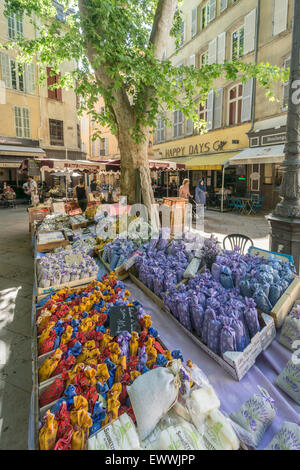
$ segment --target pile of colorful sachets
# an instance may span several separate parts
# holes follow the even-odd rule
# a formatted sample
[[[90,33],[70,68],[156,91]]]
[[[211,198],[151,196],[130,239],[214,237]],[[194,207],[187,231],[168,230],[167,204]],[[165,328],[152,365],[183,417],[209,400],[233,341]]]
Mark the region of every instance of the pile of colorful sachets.
[[[170,361],[181,356],[179,351],[172,352],[165,350],[157,340],[158,333],[152,326],[152,321],[138,302],[132,302],[129,291],[112,274],[104,276],[102,282],[94,282],[73,292],[65,289],[55,294],[44,305],[37,317],[38,341],[39,356],[48,353],[38,372],[41,387],[39,399],[40,407],[48,410],[40,422],[39,439],[40,449],[45,450],[53,449],[58,450],[83,449],[89,436],[126,412],[135,422],[135,418],[128,396],[126,386],[132,384],[137,377],[157,367],[164,366]],[[141,332],[125,332],[114,338],[110,336],[109,324],[110,306],[133,305],[138,309]],[[53,378],[52,382],[43,386],[48,378]]]
[[[217,257],[215,262],[212,266],[211,271],[214,279],[220,282],[223,287],[227,288],[237,288],[243,297],[253,298],[258,308],[265,313],[269,313],[274,306],[293,280],[295,276],[295,267],[291,263],[280,261],[274,256],[270,255],[267,260],[257,256],[252,256],[249,254],[243,255],[236,251],[225,251]]]
[[[197,240],[197,236],[190,236],[188,239],[187,234],[184,239],[180,240],[175,239],[170,242],[168,238],[160,237],[157,239],[153,238],[145,248],[144,253],[137,259],[135,264],[138,271],[139,279],[151,290],[158,296],[161,297],[163,292],[170,290],[183,280],[184,274],[190,262],[194,257],[196,249],[200,244]]]
[[[260,331],[260,325],[258,319],[258,314],[254,303],[252,299],[244,299],[239,293],[238,289],[225,289],[220,282],[214,280],[209,270],[204,271],[186,284],[182,284],[176,288],[171,289],[163,294],[164,303],[185,328],[196,333],[200,338],[202,342],[208,346],[212,351],[221,356],[228,351],[243,351],[248,345],[252,337]]]

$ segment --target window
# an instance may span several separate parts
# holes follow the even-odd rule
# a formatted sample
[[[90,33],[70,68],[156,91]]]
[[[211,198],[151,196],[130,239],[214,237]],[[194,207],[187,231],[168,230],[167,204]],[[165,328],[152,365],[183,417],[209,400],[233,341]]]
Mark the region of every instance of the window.
[[[205,120],[203,121],[207,122],[207,102],[206,100],[205,104],[200,103],[199,106],[199,119],[201,120]]]
[[[28,65],[29,64],[22,65],[17,63],[15,59],[6,54],[1,53],[1,74],[2,80],[5,84],[5,87],[18,91],[22,91],[28,93],[35,94],[35,67],[33,63]]]
[[[99,138],[97,144],[98,142],[98,155],[101,156],[107,156],[109,153],[109,139],[107,138]]]
[[[86,119],[84,118],[83,117],[81,121],[82,133],[85,133],[86,131]]]
[[[237,60],[243,56],[244,54],[244,26],[243,26],[238,29],[232,34],[232,60]]]
[[[273,170],[273,166],[272,163],[269,163],[264,165],[264,184],[269,185],[273,184],[272,183]]]
[[[206,28],[209,23],[210,13],[210,6],[209,2],[202,7],[201,12],[201,29],[202,29]]]
[[[282,107],[283,111],[285,111],[288,109],[289,99],[289,81],[288,81],[283,84],[283,88]],[[284,67],[286,70],[290,68],[291,62],[291,56],[284,61]]]
[[[243,90],[243,86],[244,85],[240,84],[235,86],[229,90],[229,125],[231,125],[238,124],[242,122],[242,112]]]
[[[165,123],[164,121],[160,116],[157,121],[156,138],[156,142],[159,143],[164,141],[165,139]]]
[[[250,189],[251,187],[251,191],[258,192],[260,191],[260,164],[254,164],[256,165],[251,165],[251,172],[250,176],[251,184]]]
[[[183,47],[183,46],[185,42],[185,22],[183,19],[181,25],[180,39],[179,43],[179,47]]]
[[[50,144],[52,145],[63,146],[64,144],[64,134],[63,121],[57,120],[49,119],[50,137]]]
[[[183,133],[183,113],[180,111],[178,110],[174,112],[173,127],[174,137],[181,137]]]
[[[206,51],[200,55],[200,68],[208,64],[208,51]]]
[[[14,106],[15,129],[16,133],[16,137],[25,138],[30,138],[30,126],[29,109],[25,107]]]
[[[52,68],[51,67],[47,67],[47,79],[48,93],[48,97],[49,99],[53,99],[58,101],[62,101],[62,89],[60,88],[56,88],[54,89],[50,88],[54,85],[58,85],[59,83],[60,78],[61,74],[52,75],[51,72]]]
[[[7,22],[8,34],[9,39],[13,40],[19,37],[23,37],[24,33],[23,18],[14,14],[7,18]]]

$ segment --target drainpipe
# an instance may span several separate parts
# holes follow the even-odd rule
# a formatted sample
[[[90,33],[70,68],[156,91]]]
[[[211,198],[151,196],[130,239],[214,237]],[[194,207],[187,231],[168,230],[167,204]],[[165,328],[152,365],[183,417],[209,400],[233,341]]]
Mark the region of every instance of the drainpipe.
[[[254,60],[257,65],[258,62],[259,40],[260,19],[261,13],[261,0],[258,0],[257,5],[256,29],[255,50],[255,56]],[[252,101],[251,122],[251,128],[248,132],[249,135],[254,129],[255,120],[256,102],[256,88],[257,82],[256,78],[254,78],[253,89]]]

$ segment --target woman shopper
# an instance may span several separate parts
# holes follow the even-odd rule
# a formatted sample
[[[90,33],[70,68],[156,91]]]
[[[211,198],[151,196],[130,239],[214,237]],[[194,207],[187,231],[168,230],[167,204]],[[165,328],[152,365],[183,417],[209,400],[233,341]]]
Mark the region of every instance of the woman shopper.
[[[205,182],[203,179],[200,179],[196,187],[195,194],[195,198],[196,204],[204,205],[205,207],[206,203],[206,196],[207,192]]]
[[[182,186],[180,188],[179,192],[179,196],[180,198],[189,199],[189,197],[192,198],[192,194],[191,196],[189,189],[190,180],[188,179],[184,179]]]
[[[80,179],[79,184],[75,187],[74,192],[73,199],[77,198],[78,204],[83,213],[85,212],[88,204],[88,191],[83,179],[84,178]]]

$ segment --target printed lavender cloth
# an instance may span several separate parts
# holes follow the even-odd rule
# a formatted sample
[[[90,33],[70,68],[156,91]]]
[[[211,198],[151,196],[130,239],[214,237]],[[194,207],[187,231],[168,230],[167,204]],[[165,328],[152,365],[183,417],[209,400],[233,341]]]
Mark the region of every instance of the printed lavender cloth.
[[[300,406],[300,355],[297,357],[293,356],[286,366],[277,378],[275,383],[282,390],[288,395]]]
[[[280,430],[274,437],[270,443],[264,450],[271,450],[275,451],[284,450],[300,450],[300,427],[298,423],[285,422]]]
[[[276,416],[276,412],[273,400],[265,389],[260,388],[260,394],[255,394],[251,397],[236,411],[230,414],[231,419],[245,430],[250,437],[251,435],[252,447],[257,448],[265,433]]]
[[[300,305],[298,305],[293,310],[286,318],[281,331],[278,341],[287,348],[291,351],[296,350],[293,347],[294,344],[297,348],[296,341],[300,341]]]

